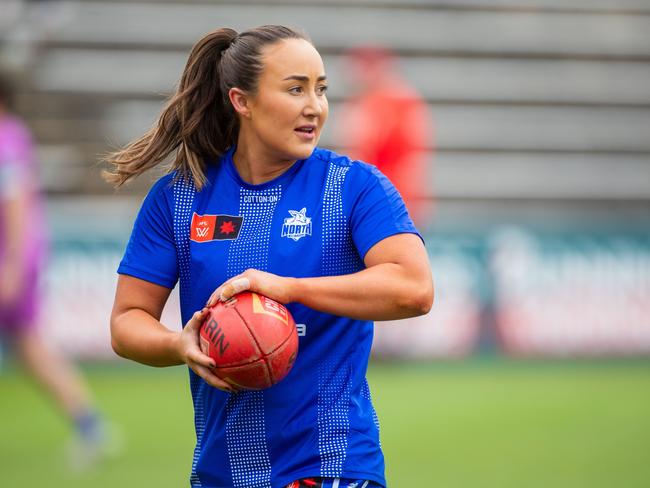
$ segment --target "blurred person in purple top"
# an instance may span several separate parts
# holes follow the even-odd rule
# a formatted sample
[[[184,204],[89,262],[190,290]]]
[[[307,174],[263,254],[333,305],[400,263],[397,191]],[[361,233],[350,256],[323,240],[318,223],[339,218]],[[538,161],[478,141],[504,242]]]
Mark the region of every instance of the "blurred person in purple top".
[[[46,249],[46,234],[35,164],[34,144],[29,130],[19,117],[11,112],[11,91],[9,82],[0,76],[0,340],[7,341],[25,368],[41,387],[48,393],[74,426],[76,435],[71,452],[73,462],[80,467],[95,459],[102,451],[105,440],[104,423],[93,404],[91,397],[81,376],[61,354],[45,342],[38,330],[39,282],[45,259]]]

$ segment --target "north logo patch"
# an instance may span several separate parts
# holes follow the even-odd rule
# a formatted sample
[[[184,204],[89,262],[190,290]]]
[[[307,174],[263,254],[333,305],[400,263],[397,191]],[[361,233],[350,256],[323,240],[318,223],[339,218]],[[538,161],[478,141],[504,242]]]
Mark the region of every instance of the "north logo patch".
[[[312,219],[306,215],[307,209],[303,208],[299,211],[289,210],[291,217],[285,218],[282,229],[282,237],[286,237],[291,239],[297,241],[303,237],[312,235]]]
[[[199,215],[195,212],[192,217],[190,240],[197,242],[207,242],[217,240],[233,240],[238,238],[243,221],[243,216],[219,215]]]

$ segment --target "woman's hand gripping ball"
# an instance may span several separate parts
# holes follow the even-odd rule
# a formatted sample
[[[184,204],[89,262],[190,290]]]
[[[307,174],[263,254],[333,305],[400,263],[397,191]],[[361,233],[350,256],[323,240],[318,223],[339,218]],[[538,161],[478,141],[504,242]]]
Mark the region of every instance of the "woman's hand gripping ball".
[[[199,332],[202,324],[208,315],[208,306],[199,311],[195,312],[184,328],[180,335],[179,344],[179,354],[183,361],[199,376],[210,385],[221,390],[231,393],[238,391],[236,387],[224,381],[215,375],[212,370],[215,366],[214,360],[202,352],[200,348]]]
[[[284,277],[254,269],[248,269],[243,273],[233,277],[221,285],[213,292],[206,305],[209,309],[219,301],[225,302],[238,293],[245,291],[249,291],[258,293],[274,300],[282,304],[293,302],[292,291],[293,278]]]

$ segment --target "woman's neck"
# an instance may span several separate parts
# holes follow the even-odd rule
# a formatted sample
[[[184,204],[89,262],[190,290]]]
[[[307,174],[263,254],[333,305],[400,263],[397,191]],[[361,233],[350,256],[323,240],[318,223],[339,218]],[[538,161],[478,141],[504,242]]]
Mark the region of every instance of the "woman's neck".
[[[257,150],[253,144],[249,144],[240,137],[237,148],[232,158],[235,167],[240,176],[245,182],[255,185],[263,184],[276,178],[289,169],[296,161],[294,160],[282,160],[272,157],[268,152]]]

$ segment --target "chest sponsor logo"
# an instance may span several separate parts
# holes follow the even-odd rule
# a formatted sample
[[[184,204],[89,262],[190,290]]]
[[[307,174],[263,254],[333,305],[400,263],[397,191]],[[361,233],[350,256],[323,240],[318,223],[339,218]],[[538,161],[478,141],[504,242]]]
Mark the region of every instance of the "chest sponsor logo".
[[[243,216],[219,215],[200,215],[195,212],[193,215],[191,224],[190,239],[195,242],[207,242],[217,240],[234,240],[238,238],[243,221]]]
[[[299,211],[289,210],[291,217],[285,218],[282,230],[282,237],[286,237],[291,239],[297,241],[303,237],[312,235],[312,219],[306,215],[306,208],[303,208]]]

